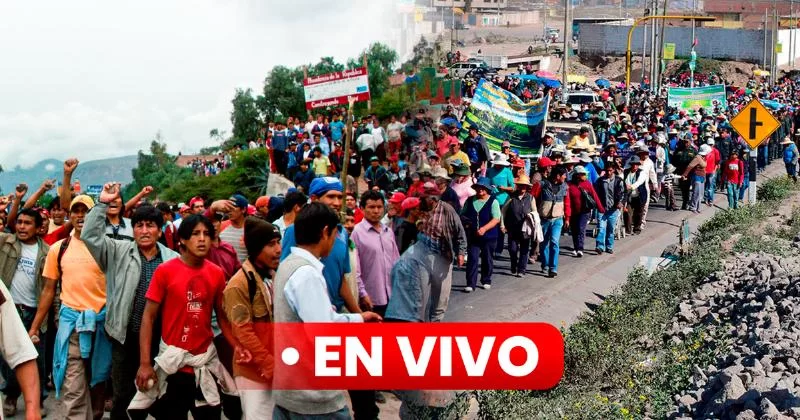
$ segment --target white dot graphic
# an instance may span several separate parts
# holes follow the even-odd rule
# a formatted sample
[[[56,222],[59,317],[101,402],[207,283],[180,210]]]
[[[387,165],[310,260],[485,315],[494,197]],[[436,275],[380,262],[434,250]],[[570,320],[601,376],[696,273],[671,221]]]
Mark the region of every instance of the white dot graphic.
[[[299,360],[299,352],[295,348],[291,347],[287,347],[282,351],[281,356],[282,361],[287,365],[291,366],[296,364]]]

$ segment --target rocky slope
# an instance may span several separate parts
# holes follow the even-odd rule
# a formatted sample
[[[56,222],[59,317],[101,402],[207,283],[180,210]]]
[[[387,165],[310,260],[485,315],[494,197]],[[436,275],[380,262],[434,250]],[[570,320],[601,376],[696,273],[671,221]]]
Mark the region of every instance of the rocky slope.
[[[770,238],[769,253],[763,252],[739,254],[725,262],[724,269],[707,278],[706,282],[679,305],[679,310],[666,334],[670,340],[681,341],[698,329],[704,329],[705,340],[716,340],[729,343],[729,353],[717,359],[716,364],[707,366],[694,366],[693,388],[681,395],[675,395],[676,406],[669,418],[760,419],[800,418],[800,288],[800,236],[793,241]]]

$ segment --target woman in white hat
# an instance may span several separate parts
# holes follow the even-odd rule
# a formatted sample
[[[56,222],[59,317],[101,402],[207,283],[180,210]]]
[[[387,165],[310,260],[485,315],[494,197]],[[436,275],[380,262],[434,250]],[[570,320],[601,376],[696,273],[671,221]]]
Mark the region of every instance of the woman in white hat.
[[[675,166],[667,163],[661,184],[662,194],[665,198],[665,207],[666,211],[677,211],[676,202],[674,191],[675,180],[678,178],[675,174],[676,170]]]
[[[490,181],[494,189],[495,198],[501,207],[505,205],[509,198],[509,195],[515,191],[514,177],[510,167],[511,166],[507,159],[506,155],[502,154],[497,154],[492,161],[492,167],[487,170],[486,176]],[[495,256],[499,256],[503,251],[505,247],[505,235],[501,231],[498,236],[497,246],[495,248]]]
[[[692,187],[691,201],[688,209],[696,213],[700,213],[700,204],[701,198],[704,192],[705,178],[705,170],[707,165],[706,156],[712,151],[709,145],[703,144],[698,153],[687,166],[682,175],[682,180],[690,180]]]
[[[522,174],[515,182],[515,190],[501,211],[502,217],[502,230],[508,234],[511,274],[516,277],[520,277],[527,272],[528,257],[532,244],[538,244],[542,239],[541,223],[538,217],[536,199],[529,193],[532,185],[527,175]]]
[[[794,182],[797,182],[797,173],[798,159],[800,156],[797,146],[787,135],[781,143],[783,147],[783,158],[788,176],[792,178]]]

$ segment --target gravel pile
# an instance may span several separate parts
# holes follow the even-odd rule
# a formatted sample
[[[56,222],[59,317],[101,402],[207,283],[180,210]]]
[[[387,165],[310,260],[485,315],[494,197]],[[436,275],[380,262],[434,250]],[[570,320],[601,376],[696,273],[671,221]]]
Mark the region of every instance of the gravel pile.
[[[684,340],[698,328],[706,328],[707,340],[727,340],[731,342],[729,354],[718,359],[715,365],[693,367],[694,375],[691,381],[691,389],[682,395],[674,395],[675,407],[669,418],[676,419],[702,418],[725,419],[773,419],[800,418],[800,255],[800,236],[794,242],[784,241],[781,256],[762,253],[739,255],[726,261],[723,270],[707,278],[705,283],[679,305],[679,311],[666,333],[667,339],[677,342]]]

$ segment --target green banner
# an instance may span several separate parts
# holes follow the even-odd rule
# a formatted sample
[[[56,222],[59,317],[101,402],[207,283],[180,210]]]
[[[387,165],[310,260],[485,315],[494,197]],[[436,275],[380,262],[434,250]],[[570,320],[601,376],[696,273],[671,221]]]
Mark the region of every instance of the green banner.
[[[719,106],[723,108],[727,108],[726,90],[724,85],[714,85],[710,86],[691,88],[676,88],[672,87],[668,89],[668,105],[683,110],[696,110],[701,107],[710,111],[715,107]]]
[[[665,43],[664,45],[663,54],[663,58],[666,60],[674,60],[675,58],[675,53],[676,47],[675,43]]]

